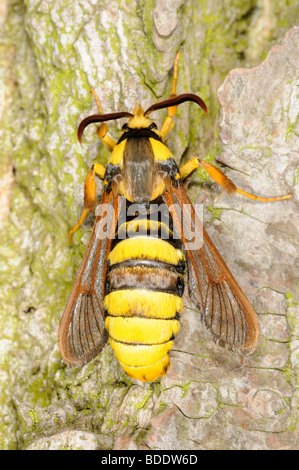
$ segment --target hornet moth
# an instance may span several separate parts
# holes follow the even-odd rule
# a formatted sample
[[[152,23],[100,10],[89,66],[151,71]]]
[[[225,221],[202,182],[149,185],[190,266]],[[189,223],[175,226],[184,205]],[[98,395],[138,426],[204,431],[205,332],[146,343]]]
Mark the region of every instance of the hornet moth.
[[[179,52],[175,61],[172,93],[168,99],[152,105],[145,111],[137,103],[133,112],[117,112],[103,115],[98,96],[92,91],[100,113],[86,117],[78,126],[78,138],[80,142],[85,128],[92,123],[100,123],[97,133],[104,145],[112,152],[107,167],[96,162],[88,172],[85,183],[84,208],[79,220],[69,233],[69,240],[91,210],[96,212],[94,228],[59,326],[59,347],[63,359],[69,367],[81,367],[100,353],[108,338],[118,360],[128,376],[143,381],[154,381],[159,377],[165,375],[170,365],[169,353],[173,346],[175,336],[179,330],[179,317],[183,309],[184,273],[188,271],[188,282],[190,297],[200,311],[199,318],[219,344],[250,353],[256,347],[259,333],[258,322],[255,312],[204,229],[183,185],[184,180],[198,167],[202,167],[222,188],[222,192],[235,193],[260,201],[275,201],[290,198],[290,194],[278,197],[264,198],[250,194],[238,188],[215,166],[198,158],[194,158],[179,168],[165,142],[174,126],[173,118],[180,104],[189,101],[199,105],[206,114],[207,107],[201,98],[193,94],[176,95]],[[117,143],[109,136],[106,121],[127,118]],[[152,112],[168,107],[168,113],[160,131],[149,116]],[[167,209],[169,223],[152,218],[154,203],[163,204]],[[123,223],[119,218],[121,206],[125,206],[127,212],[138,204],[138,219],[130,218]],[[194,249],[188,245],[190,229],[201,234],[201,243]],[[103,180],[104,188],[99,204],[96,199],[95,176]],[[189,219],[182,216],[186,207],[190,208]],[[105,215],[97,210],[106,207]]]

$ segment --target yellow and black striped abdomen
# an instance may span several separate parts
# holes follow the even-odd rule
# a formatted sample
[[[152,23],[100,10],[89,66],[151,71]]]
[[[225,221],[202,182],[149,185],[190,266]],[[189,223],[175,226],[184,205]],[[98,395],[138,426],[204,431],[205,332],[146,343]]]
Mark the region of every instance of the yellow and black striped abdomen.
[[[131,377],[144,381],[153,381],[158,377],[164,375],[170,366],[169,352],[173,346],[173,339],[179,330],[179,315],[183,307],[182,296],[184,288],[183,274],[185,268],[184,255],[172,240],[167,240],[149,234],[152,227],[158,223],[145,219],[122,224],[118,231],[118,235],[124,229],[128,238],[121,240],[117,239],[108,258],[108,273],[106,283],[106,294],[104,300],[104,306],[107,313],[105,325],[109,333],[110,343],[118,360],[127,374]],[[166,232],[172,236],[167,226],[162,226],[159,222],[159,235]],[[136,222],[138,223],[138,235],[136,231]]]

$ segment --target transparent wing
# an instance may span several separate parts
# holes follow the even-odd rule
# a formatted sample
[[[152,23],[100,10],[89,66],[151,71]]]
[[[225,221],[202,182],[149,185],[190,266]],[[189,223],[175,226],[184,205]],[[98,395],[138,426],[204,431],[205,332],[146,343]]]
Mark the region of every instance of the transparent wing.
[[[108,335],[104,325],[104,310],[103,306],[106,272],[106,260],[110,250],[111,244],[115,231],[117,216],[117,200],[111,193],[104,192],[101,201],[102,214],[96,217],[91,237],[79,269],[59,327],[59,348],[64,361],[71,367],[81,367],[97,355],[106,343]]]
[[[201,319],[216,341],[223,345],[227,345],[249,351],[253,350],[257,343],[259,332],[257,318],[254,310],[229,270],[221,256],[204,229],[184,188],[181,184],[178,188],[172,186],[169,191],[164,193],[164,199],[173,218],[174,225],[179,232],[185,247],[187,257],[189,277],[189,290],[190,296],[200,310],[201,314]],[[201,234],[201,239],[197,243],[197,249],[189,249],[188,237],[190,233]]]

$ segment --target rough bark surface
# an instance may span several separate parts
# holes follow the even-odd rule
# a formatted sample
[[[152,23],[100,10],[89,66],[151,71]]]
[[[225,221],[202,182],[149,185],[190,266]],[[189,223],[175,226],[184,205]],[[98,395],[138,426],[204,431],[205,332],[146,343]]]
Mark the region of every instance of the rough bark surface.
[[[296,289],[296,265],[298,178],[296,167],[299,143],[298,113],[299,47],[299,26],[291,27],[299,20],[295,1],[219,0],[133,1],[1,0],[0,5],[0,64],[1,76],[0,99],[2,147],[1,162],[1,242],[0,247],[1,351],[1,414],[0,447],[8,449],[298,449],[298,396],[299,328]],[[93,161],[107,162],[108,153],[99,144],[93,129],[88,129],[82,148],[76,140],[76,126],[82,118],[96,110],[89,86],[95,86],[105,112],[133,109],[136,99],[146,107],[171,92],[170,70],[178,47],[183,53],[179,68],[178,91],[198,93],[207,103],[210,113],[208,119],[193,106],[183,105],[177,114],[176,129],[168,143],[178,162],[199,154],[210,161],[215,158],[228,166],[226,173],[239,187],[267,196],[293,192],[293,200],[266,204],[226,196],[215,204],[219,191],[200,170],[189,189],[193,201],[205,203],[206,229],[257,311],[261,330],[260,346],[252,357],[241,357],[214,344],[200,325],[199,315],[186,294],[181,326],[172,355],[172,368],[166,377],[152,384],[137,384],[124,375],[108,344],[98,358],[77,372],[66,368],[58,352],[57,335],[59,320],[91,230],[92,216],[74,238],[74,246],[68,246],[67,233],[82,209],[84,177]],[[117,137],[118,127],[110,125],[111,134]],[[157,124],[162,123],[163,113],[157,113]]]

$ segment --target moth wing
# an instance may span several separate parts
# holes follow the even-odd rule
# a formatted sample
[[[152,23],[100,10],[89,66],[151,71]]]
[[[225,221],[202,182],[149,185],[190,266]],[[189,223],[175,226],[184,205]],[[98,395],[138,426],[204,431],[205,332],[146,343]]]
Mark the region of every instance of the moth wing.
[[[106,268],[106,260],[111,248],[111,243],[114,236],[117,218],[117,200],[112,193],[103,192],[100,208],[102,213],[96,217],[91,237],[79,269],[59,327],[59,348],[63,359],[69,367],[81,367],[99,354],[107,341],[108,335],[104,325],[104,311],[103,302],[105,290]]]
[[[177,187],[171,186],[168,192],[164,192],[164,199],[174,220],[174,226],[180,235],[185,247],[188,265],[189,279],[189,292],[191,298],[200,310],[203,323],[210,332],[215,340],[221,344],[251,352],[256,346],[259,333],[258,322],[255,312],[206,232],[199,219],[183,185]],[[188,240],[190,233],[195,233],[197,240],[194,247],[194,242],[191,250]]]

